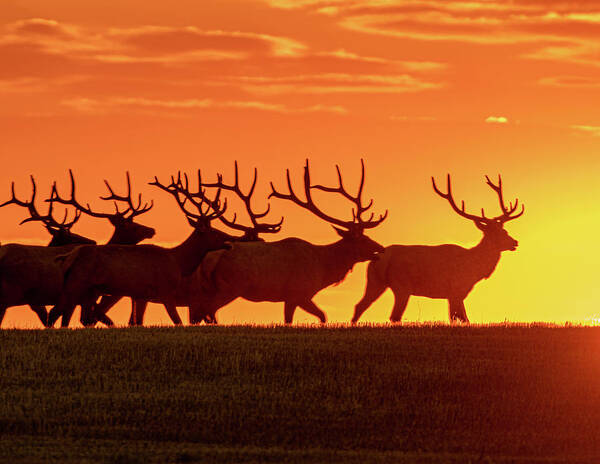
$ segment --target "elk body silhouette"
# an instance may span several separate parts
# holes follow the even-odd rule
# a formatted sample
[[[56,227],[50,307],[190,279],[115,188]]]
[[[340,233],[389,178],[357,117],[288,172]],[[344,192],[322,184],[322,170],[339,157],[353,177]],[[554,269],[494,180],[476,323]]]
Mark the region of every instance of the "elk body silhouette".
[[[216,188],[233,192],[243,203],[247,214],[251,222],[249,227],[236,222],[237,215],[234,215],[233,219],[229,220],[223,215],[219,216],[219,220],[229,228],[243,232],[243,236],[235,239],[244,242],[262,241],[258,234],[269,233],[276,233],[280,231],[283,219],[276,223],[267,223],[258,221],[268,215],[270,211],[270,204],[264,212],[258,213],[253,210],[251,204],[253,194],[257,185],[258,175],[256,167],[254,171],[254,176],[248,193],[243,193],[239,183],[239,176],[237,160],[234,165],[234,184],[224,183],[222,174],[217,174],[217,182],[209,183],[204,183],[199,175],[198,183],[200,187]],[[177,291],[177,306],[189,307],[195,293],[204,291],[193,274],[189,276],[184,276]],[[148,301],[136,300],[133,305],[128,325],[142,325]],[[103,297],[96,307],[96,318],[101,319],[119,297]],[[201,202],[203,195],[199,189],[198,194],[192,195],[192,199],[199,198]],[[189,191],[187,177],[185,177],[185,190]],[[177,324],[182,324],[178,316],[173,322]],[[208,253],[217,253],[218,251]]]
[[[66,219],[61,223],[52,220],[52,208],[54,203],[60,200],[54,183],[52,190],[48,214],[41,217],[35,209],[34,203],[35,195],[35,184],[32,177],[34,192],[31,202],[23,202],[16,199],[13,184],[12,189],[12,198],[3,204],[13,203],[28,207],[31,217],[25,221],[43,220],[54,238],[48,247],[13,244],[3,246],[0,250],[0,315],[3,316],[7,307],[26,304],[30,305],[44,324],[48,324],[45,305],[56,305],[59,299],[63,283],[63,272],[59,257],[63,256],[82,244],[95,244],[95,241],[71,233],[70,228],[77,222],[82,212],[94,217],[108,219],[115,229],[108,243],[117,243],[134,244],[154,235],[154,229],[135,222],[135,217],[148,211],[153,205],[140,205],[134,206],[131,200],[130,179],[127,173],[128,197],[115,196],[107,181],[105,181],[112,195],[102,199],[128,202],[128,207],[123,212],[116,209],[116,213],[97,213],[75,201],[75,185],[72,172],[70,171],[72,194],[72,200],[68,202],[78,208],[74,220],[65,224]],[[70,241],[69,245],[61,245],[66,241]]]
[[[49,204],[47,215],[41,215],[35,207],[36,185],[33,176],[30,176],[33,190],[31,200],[23,201],[17,199],[13,182],[11,186],[12,198],[3,203],[0,207],[12,204],[27,208],[31,216],[21,222],[41,221],[53,238],[46,247],[42,246],[15,244],[5,244],[0,249],[0,325],[9,306],[28,305],[36,313],[42,324],[47,325],[47,312],[44,304],[54,304],[58,299],[57,295],[62,285],[60,270],[54,260],[58,256],[72,250],[74,246],[85,244],[95,244],[95,241],[71,232],[71,228],[79,218],[78,213],[73,220],[68,223],[66,215],[62,222],[54,220],[52,203]]]
[[[180,320],[176,312],[177,292],[183,278],[191,274],[197,267],[207,252],[228,247],[229,243],[237,238],[210,227],[211,221],[222,215],[226,209],[226,202],[221,209],[219,200],[220,190],[213,202],[202,198],[201,202],[195,202],[191,193],[183,188],[179,180],[176,184],[173,178],[170,186],[163,186],[156,177],[152,184],[168,192],[175,198],[194,230],[190,236],[181,244],[173,248],[166,248],[153,245],[116,245],[82,246],[72,251],[68,256],[63,267],[65,272],[65,281],[59,303],[49,312],[49,323],[52,324],[62,315],[61,326],[68,326],[69,319],[77,302],[84,301],[93,305],[99,295],[107,294],[116,297],[128,296],[134,300],[155,301],[163,303],[172,320]],[[185,203],[189,200],[198,208],[198,214],[186,210]]]
[[[363,234],[364,230],[375,227],[385,219],[387,212],[374,221],[372,216],[366,221],[361,217],[372,205],[372,201],[364,207],[361,199],[364,182],[364,162],[362,166],[362,175],[357,197],[353,197],[344,190],[340,170],[337,166],[339,186],[334,188],[311,184],[308,159],[304,169],[304,190],[306,201],[301,200],[293,191],[289,171],[287,173],[288,194],[278,193],[272,183],[271,196],[292,201],[333,225],[342,240],[328,245],[315,245],[299,238],[290,238],[275,242],[235,243],[231,250],[209,253],[193,277],[196,281],[193,286],[204,290],[195,293],[196,299],[190,307],[190,321],[196,323],[206,320],[216,322],[215,313],[221,307],[239,297],[256,302],[265,301],[284,302],[284,318],[286,323],[292,323],[295,310],[298,306],[314,315],[322,322],[326,322],[326,315],[312,301],[313,296],[327,286],[341,281],[357,262],[374,260],[384,248]],[[353,220],[343,221],[328,215],[315,206],[312,197],[312,189],[341,194],[354,203]]]
[[[516,215],[518,200],[506,206],[503,197],[501,177],[496,185],[486,176],[487,184],[497,193],[502,213],[498,217],[487,218],[483,210],[481,216],[465,213],[464,200],[460,209],[456,204],[452,195],[450,175],[447,175],[447,193],[440,192],[432,177],[433,189],[437,194],[448,201],[454,211],[461,216],[472,221],[484,234],[479,244],[469,249],[450,244],[435,246],[414,246],[394,245],[387,247],[380,260],[370,263],[367,272],[367,283],[364,296],[356,305],[352,322],[356,323],[364,312],[388,287],[394,292],[395,302],[390,318],[391,322],[400,322],[411,295],[447,299],[449,303],[449,321],[460,321],[468,323],[464,300],[476,283],[492,274],[500,258],[502,251],[515,250],[519,243],[502,228],[507,221],[520,217],[524,211],[524,206]]]

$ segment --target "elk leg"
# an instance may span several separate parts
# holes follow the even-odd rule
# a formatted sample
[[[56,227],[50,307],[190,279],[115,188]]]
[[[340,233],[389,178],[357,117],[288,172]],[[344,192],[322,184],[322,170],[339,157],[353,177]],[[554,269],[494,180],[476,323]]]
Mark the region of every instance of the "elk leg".
[[[352,318],[352,324],[356,324],[361,316],[376,299],[386,290],[387,286],[376,280],[376,278],[372,278],[368,277],[367,283],[364,295],[362,299],[356,304],[354,312],[354,316]]]
[[[190,324],[198,324],[204,321],[208,324],[217,324],[216,313],[219,309],[235,300],[237,297],[225,296],[221,296],[217,295],[204,295],[200,298],[196,297],[194,301],[189,305],[189,314]]]
[[[3,319],[5,315],[5,313],[8,307],[3,305],[1,305],[0,308],[0,326],[1,326]]]
[[[81,307],[80,320],[81,324],[85,327],[92,327],[97,323],[97,319],[94,313],[94,302],[82,303]],[[63,318],[64,320],[64,315]]]
[[[114,325],[114,323],[111,318],[107,316],[108,315],[101,313],[103,314],[95,314],[94,316],[97,322],[100,322],[104,324],[109,327],[115,326]]]
[[[141,299],[132,299],[132,311],[129,322],[129,325],[142,326],[144,318],[148,303],[148,301]]]
[[[451,323],[459,321],[466,323],[469,323],[464,304],[464,301],[461,299],[449,299],[449,318]]]
[[[293,318],[295,310],[297,306],[297,304],[286,301],[285,303],[284,301],[284,318],[285,324],[290,324],[293,322]]]
[[[394,306],[392,312],[390,316],[390,321],[394,323],[396,322],[400,322],[405,311],[410,295],[409,293],[402,289],[392,289],[395,299]]]
[[[176,309],[176,308],[175,304],[169,303],[164,305],[167,312],[172,321],[175,325],[182,325],[182,322],[180,317]]]
[[[48,313],[45,306],[41,305],[30,305],[30,307],[37,315],[40,320],[44,326],[44,327],[48,327]],[[0,318],[0,322],[1,324],[1,320]],[[3,318],[3,313],[2,316]]]
[[[114,325],[113,321],[108,317],[107,318],[106,313],[122,298],[119,296],[103,295],[100,300],[95,306],[94,312],[97,320],[109,326]]]
[[[308,301],[301,303],[299,306],[303,309],[309,313],[314,315],[319,318],[319,319],[321,323],[325,323],[327,318],[326,317],[325,313],[316,306],[312,300],[308,300]]]
[[[63,311],[62,316],[61,323],[61,327],[66,329],[69,325],[71,318],[76,307],[76,305],[71,305],[67,310]]]

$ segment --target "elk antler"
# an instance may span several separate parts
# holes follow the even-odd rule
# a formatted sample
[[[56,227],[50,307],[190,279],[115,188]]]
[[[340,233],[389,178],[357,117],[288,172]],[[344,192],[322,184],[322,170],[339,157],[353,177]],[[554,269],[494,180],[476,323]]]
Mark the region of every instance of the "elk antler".
[[[132,200],[130,176],[129,171],[126,171],[127,185],[127,195],[124,196],[115,194],[107,180],[104,181],[110,193],[107,197],[99,197],[104,200],[113,200],[115,203],[116,214],[124,217],[129,213],[129,219],[147,212],[154,206],[153,200],[149,203],[146,202],[142,208],[142,197],[141,192],[138,196],[137,206],[134,205]],[[128,207],[124,212],[119,212],[116,202],[121,201],[128,203]]]
[[[302,201],[295,193],[293,189],[290,177],[289,169],[286,170],[286,176],[289,194],[284,194],[276,191],[273,183],[271,182],[272,191],[268,198],[273,197],[290,200],[328,222],[349,229],[362,230],[375,227],[381,223],[387,216],[388,210],[375,221],[373,212],[368,220],[363,220],[362,214],[368,210],[373,204],[372,199],[367,206],[362,206],[362,193],[364,185],[365,172],[364,167],[364,161],[361,159],[361,178],[357,196],[350,195],[344,188],[340,169],[336,164],[339,184],[339,187],[328,187],[321,185],[311,185],[309,167],[309,161],[307,158],[304,170],[304,189],[306,201]],[[344,221],[333,217],[320,210],[314,203],[312,198],[311,189],[316,189],[328,192],[340,193],[356,205],[352,210],[353,221]]]
[[[155,175],[154,181],[149,183],[171,194],[177,202],[180,208],[188,218],[196,221],[200,221],[205,224],[213,220],[221,217],[225,212],[227,208],[227,201],[225,200],[222,205],[220,199],[221,189],[218,189],[214,199],[209,199],[202,190],[201,173],[198,169],[198,180],[199,190],[196,194],[189,191],[189,184],[187,174],[184,174],[185,184],[182,181],[181,172],[178,171],[177,182],[172,175],[170,185],[162,185]],[[194,213],[186,209],[185,205],[188,200],[197,209],[198,213]],[[179,197],[183,194],[183,200]],[[197,198],[201,199],[198,202]]]
[[[503,196],[501,175],[498,175],[498,184],[496,185],[492,182],[487,175],[485,177],[488,185],[497,193],[500,205],[502,212],[502,214],[492,219],[503,223],[517,218],[521,216],[524,212],[524,205],[521,205],[521,211],[512,217],[511,215],[517,210],[519,202],[518,198],[516,198],[513,206],[513,202],[509,202],[509,207],[507,208],[504,202]]]
[[[502,210],[502,214],[493,218],[486,217],[483,207],[481,210],[481,216],[466,213],[465,208],[465,202],[461,201],[461,208],[458,207],[455,202],[452,194],[450,174],[447,174],[447,193],[441,192],[436,185],[434,177],[432,177],[432,183],[434,191],[440,196],[448,201],[453,209],[461,216],[477,223],[499,222],[503,223],[509,220],[515,219],[523,214],[524,210],[523,204],[521,212],[514,216],[510,216],[518,208],[518,199],[516,200],[514,206],[511,202],[509,208],[506,208],[503,198],[501,177],[499,175],[499,180],[498,185],[494,185],[491,181],[488,176],[486,176],[487,184],[498,194],[500,205]]]
[[[115,201],[115,205],[116,213],[102,213],[93,211],[88,202],[85,206],[77,201],[75,191],[75,183],[73,173],[71,169],[69,169],[69,173],[71,186],[71,195],[70,199],[60,197],[56,188],[56,183],[54,183],[53,190],[54,194],[50,199],[45,201],[52,202],[56,202],[67,205],[72,205],[79,211],[93,217],[100,218],[113,219],[117,217],[122,217],[129,211],[120,212]]]
[[[235,213],[232,221],[227,220],[223,215],[219,218],[224,224],[231,228],[245,232],[247,234],[270,233],[276,233],[280,231],[283,220],[283,216],[278,223],[259,223],[258,220],[266,216],[270,211],[270,205],[268,205],[266,210],[261,213],[255,213],[251,207],[251,198],[254,192],[257,182],[257,169],[254,167],[254,177],[250,188],[247,194],[243,193],[239,185],[239,177],[237,160],[234,164],[234,185],[224,184],[222,174],[217,173],[217,182],[213,183],[201,183],[205,187],[213,187],[234,192],[240,198],[244,204],[249,217],[253,226],[246,226],[235,223],[237,216]]]
[[[56,221],[52,215],[53,207],[51,200],[45,200],[50,202],[48,209],[48,213],[45,215],[41,215],[37,210],[35,206],[35,198],[37,193],[37,189],[34,177],[30,176],[32,184],[32,195],[30,201],[24,201],[17,199],[15,191],[15,185],[13,181],[11,184],[11,199],[1,204],[0,207],[1,207],[11,204],[15,204],[22,207],[26,207],[29,211],[30,217],[23,220],[20,224],[36,221],[43,222],[48,229],[52,228],[57,229],[69,230],[80,219],[80,213],[76,211],[73,220],[67,223],[68,214],[68,210],[65,210],[65,216],[61,222]],[[53,198],[56,192],[55,186],[53,186],[51,193],[51,199]]]

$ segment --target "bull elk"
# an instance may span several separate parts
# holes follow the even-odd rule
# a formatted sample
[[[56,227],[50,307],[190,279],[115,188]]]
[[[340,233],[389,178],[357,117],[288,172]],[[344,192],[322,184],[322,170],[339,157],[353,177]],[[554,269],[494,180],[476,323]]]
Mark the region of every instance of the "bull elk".
[[[172,249],[153,245],[116,245],[82,246],[69,253],[63,266],[65,277],[63,289],[59,303],[49,312],[49,323],[52,324],[62,315],[61,326],[68,326],[68,322],[76,304],[83,301],[93,305],[99,295],[107,294],[116,297],[128,296],[134,300],[157,301],[164,304],[171,319],[180,322],[176,309],[177,291],[183,278],[192,274],[208,251],[226,248],[236,238],[221,231],[211,228],[211,222],[224,214],[227,206],[226,201],[222,205],[219,199],[221,191],[217,191],[215,199],[211,201],[205,198],[200,201],[195,201],[190,192],[184,189],[179,178],[177,184],[172,177],[170,185],[162,185],[156,177],[152,184],[173,195],[194,231],[184,242]],[[188,210],[185,205],[188,201],[196,207],[197,213]]]
[[[153,201],[142,204],[141,193],[137,197],[137,202],[133,201],[130,174],[126,171],[126,181],[127,189],[125,195],[116,194],[107,180],[103,180],[108,190],[108,195],[100,197],[101,199],[114,202],[115,213],[103,213],[92,210],[89,204],[84,205],[76,199],[76,188],[73,173],[69,169],[70,183],[71,187],[70,198],[62,198],[54,185],[53,194],[49,201],[74,206],[79,212],[98,219],[107,219],[115,229],[107,244],[134,245],[146,239],[152,238],[155,233],[155,229],[138,223],[134,221],[136,217],[149,211],[153,206]],[[82,307],[81,322],[85,325],[90,325],[90,315],[94,308]],[[121,298],[109,296],[103,296],[101,301],[112,306]],[[113,321],[104,314],[100,321],[112,327]],[[125,209],[121,211],[118,206],[117,202],[125,203]]]
[[[241,241],[257,241],[262,240],[258,235],[265,233],[276,233],[280,231],[283,219],[276,223],[259,222],[259,220],[267,216],[271,210],[269,205],[264,212],[255,212],[252,208],[251,202],[257,183],[258,177],[257,168],[254,169],[254,176],[247,194],[243,192],[239,183],[238,161],[234,165],[234,180],[233,184],[224,183],[222,174],[217,174],[217,181],[212,183],[204,183],[199,175],[199,186],[219,189],[233,192],[243,203],[251,225],[247,226],[237,222],[237,214],[234,214],[233,219],[229,220],[223,215],[219,216],[219,220],[229,228],[243,232],[243,236],[237,239]],[[177,306],[189,306],[193,294],[203,290],[195,285],[194,275],[183,279],[177,294]],[[138,300],[133,306],[129,322],[130,325],[142,325],[148,301]],[[101,318],[111,307],[103,303],[104,297],[96,307],[96,317]],[[195,198],[202,198],[206,196],[200,188],[198,193],[191,195],[191,201],[199,201]],[[189,180],[184,176],[185,183],[182,193],[189,192]],[[175,319],[174,324],[181,323],[180,319]]]
[[[373,214],[366,220],[362,217],[372,206],[373,200],[364,206],[361,198],[364,185],[364,164],[361,160],[362,172],[357,196],[353,196],[347,192],[343,185],[340,169],[337,167],[339,187],[331,187],[311,184],[308,159],[304,168],[304,201],[295,194],[291,183],[289,169],[286,173],[289,193],[279,193],[271,182],[272,197],[291,201],[331,224],[342,239],[327,245],[315,245],[299,238],[289,238],[274,242],[235,243],[231,250],[215,252],[208,255],[194,276],[205,291],[196,293],[197,298],[190,308],[190,320],[196,324],[204,319],[216,321],[215,314],[218,309],[239,297],[256,302],[268,301],[284,303],[284,318],[286,323],[292,323],[295,310],[298,306],[319,319],[322,323],[326,322],[326,316],[311,299],[321,290],[335,283],[342,281],[356,263],[375,259],[384,248],[364,234],[365,229],[376,227],[387,217],[387,212],[375,220]],[[314,190],[340,194],[354,204],[352,220],[346,221],[328,215],[315,205],[312,196]]]
[[[47,325],[47,313],[45,305],[55,303],[62,284],[62,279],[59,274],[59,269],[54,262],[55,257],[68,251],[76,245],[97,243],[92,240],[72,232],[71,229],[80,217],[80,213],[76,212],[72,221],[67,221],[67,210],[61,223],[53,218],[53,204],[49,203],[47,215],[43,215],[38,212],[35,203],[37,189],[34,177],[31,175],[32,189],[32,195],[29,201],[19,200],[16,195],[14,181],[11,185],[11,198],[0,205],[0,207],[13,204],[26,208],[31,216],[21,221],[21,224],[34,221],[42,222],[52,237],[47,247],[41,246],[14,244],[3,245],[0,249],[0,326],[8,307],[14,306],[27,305],[37,314],[42,324]],[[51,196],[56,192],[54,186]]]
[[[449,317],[451,322],[458,321],[469,323],[465,309],[464,300],[477,282],[490,276],[496,267],[502,251],[514,251],[519,243],[504,230],[504,224],[508,221],[518,218],[524,213],[524,205],[517,214],[518,199],[508,205],[504,203],[501,176],[496,185],[486,176],[487,185],[497,194],[502,213],[498,216],[490,218],[486,217],[483,208],[481,216],[466,213],[464,201],[459,209],[452,195],[450,175],[447,175],[447,193],[439,190],[432,176],[433,190],[441,197],[447,200],[454,211],[462,217],[473,222],[477,228],[483,232],[483,237],[476,247],[468,249],[452,244],[433,246],[415,246],[393,245],[387,247],[380,260],[370,263],[367,272],[367,283],[364,296],[356,305],[352,322],[356,323],[364,312],[388,287],[394,292],[395,302],[390,318],[391,322],[400,322],[411,295],[447,299],[449,303]]]

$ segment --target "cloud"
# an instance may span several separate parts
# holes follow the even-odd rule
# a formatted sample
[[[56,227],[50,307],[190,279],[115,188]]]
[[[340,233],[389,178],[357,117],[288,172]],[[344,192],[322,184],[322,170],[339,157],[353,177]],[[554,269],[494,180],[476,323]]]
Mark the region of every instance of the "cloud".
[[[289,93],[314,94],[361,93],[399,93],[416,92],[441,88],[444,84],[423,80],[406,74],[400,75],[356,75],[337,73],[329,73],[327,74],[314,74],[278,77],[268,77],[248,76],[230,77],[227,82],[238,85],[249,93],[268,95],[273,95]],[[223,85],[223,82],[218,83],[214,85]]]
[[[570,76],[566,75],[564,76],[552,76],[539,79],[538,82],[541,85],[553,87],[574,88],[596,88],[600,87],[600,78],[587,77],[581,76]]]
[[[569,127],[579,132],[587,134],[596,137],[600,137],[600,126],[578,125],[572,125]]]
[[[240,59],[250,56],[264,56],[289,57],[303,53],[306,46],[298,41],[285,37],[236,31],[212,30],[202,30],[195,27],[169,27],[147,26],[132,28],[113,28],[106,30],[93,30],[69,24],[64,24],[48,19],[34,18],[5,25],[0,32],[0,46],[15,45],[28,46],[40,53],[66,56],[70,58],[93,60],[108,62],[149,62],[162,63],[224,59]]]
[[[347,114],[346,108],[334,105],[316,105],[301,107],[292,107],[283,104],[258,101],[217,101],[211,98],[199,99],[171,100],[165,100],[142,98],[133,98],[113,97],[105,99],[97,99],[82,97],[64,100],[60,103],[64,106],[85,114],[94,114],[98,115],[133,108],[161,110],[184,110],[227,109],[254,110],[286,114],[296,114],[320,112],[338,114]],[[155,114],[161,114],[158,110]]]
[[[507,124],[509,120],[505,117],[501,116],[490,116],[485,119],[486,124],[487,123],[496,124]]]
[[[446,41],[485,44],[528,44],[535,49],[523,55],[529,59],[573,62],[588,66],[600,66],[600,45],[597,40],[600,21],[600,7],[590,2],[568,2],[557,0],[543,1],[539,0],[527,1],[482,0],[464,1],[442,0],[367,0],[331,1],[303,0],[294,1],[278,0],[262,0],[273,8],[300,9],[334,18],[341,27],[361,33],[424,41]]]

